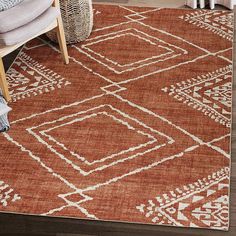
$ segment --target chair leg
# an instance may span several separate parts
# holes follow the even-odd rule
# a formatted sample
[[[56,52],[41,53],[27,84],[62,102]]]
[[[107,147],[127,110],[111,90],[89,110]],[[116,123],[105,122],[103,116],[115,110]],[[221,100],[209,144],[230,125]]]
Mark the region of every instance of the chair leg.
[[[215,0],[211,0],[209,1],[210,5],[210,9],[214,9],[215,7]]]
[[[8,84],[7,83],[5,71],[3,63],[2,58],[0,58],[0,88],[2,89],[3,95],[6,100],[6,101],[10,101],[11,99],[8,88]]]
[[[62,19],[61,17],[58,17],[57,21],[58,25],[56,29],[57,33],[57,36],[60,48],[65,64],[68,64],[69,63],[69,59],[68,54],[66,42],[64,30],[63,26]]]
[[[205,0],[200,0],[200,6],[201,10],[203,8],[205,8]]]

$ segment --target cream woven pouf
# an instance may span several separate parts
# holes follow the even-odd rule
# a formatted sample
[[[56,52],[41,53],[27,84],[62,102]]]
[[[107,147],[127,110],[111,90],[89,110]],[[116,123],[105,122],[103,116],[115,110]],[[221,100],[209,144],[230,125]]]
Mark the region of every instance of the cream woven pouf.
[[[63,23],[65,32],[66,40],[67,44],[76,43],[85,40],[90,34],[92,30],[93,24],[93,15],[92,0],[60,0],[60,5]],[[52,41],[57,42],[56,32],[50,31],[52,32],[47,33],[47,35]]]

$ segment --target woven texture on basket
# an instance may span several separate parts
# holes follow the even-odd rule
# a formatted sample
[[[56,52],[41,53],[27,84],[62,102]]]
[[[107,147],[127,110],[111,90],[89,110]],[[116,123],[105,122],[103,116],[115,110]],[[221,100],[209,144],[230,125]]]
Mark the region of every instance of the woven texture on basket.
[[[8,9],[15,6],[16,5],[23,1],[24,0],[0,0],[0,12]]]
[[[60,0],[60,5],[63,23],[65,32],[66,40],[67,43],[76,43],[85,40],[90,34],[92,30],[93,24],[93,15],[92,0]],[[53,41],[57,42],[57,39],[55,31],[52,31],[46,34]]]

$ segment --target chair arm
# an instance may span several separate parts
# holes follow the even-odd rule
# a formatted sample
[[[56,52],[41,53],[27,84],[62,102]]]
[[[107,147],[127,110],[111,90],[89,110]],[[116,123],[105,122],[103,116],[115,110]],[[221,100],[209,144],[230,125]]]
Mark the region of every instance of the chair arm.
[[[60,5],[59,0],[54,0],[52,6],[57,7],[61,6]]]

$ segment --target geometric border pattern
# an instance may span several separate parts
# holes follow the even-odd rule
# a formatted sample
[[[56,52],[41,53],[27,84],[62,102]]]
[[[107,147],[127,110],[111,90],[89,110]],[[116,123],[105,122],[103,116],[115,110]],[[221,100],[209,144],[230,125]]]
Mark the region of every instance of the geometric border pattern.
[[[15,202],[21,199],[21,198],[18,194],[14,193],[14,189],[13,189],[7,184],[3,181],[0,181],[0,203],[3,207],[7,207],[11,202]]]
[[[221,15],[222,11],[217,11],[197,10],[199,11],[192,12],[183,16],[179,17],[185,21],[195,25],[201,28],[203,28],[212,32],[230,41],[233,41],[233,13],[231,12],[224,11],[224,13],[227,13],[227,18],[224,14],[224,19]],[[213,18],[213,21],[208,19],[210,19]]]
[[[7,73],[7,79],[9,84],[10,92],[11,97],[13,102],[22,99],[33,96],[35,96],[55,90],[57,88],[61,88],[70,85],[71,83],[63,78],[58,74],[51,70],[40,64],[29,56],[24,52],[20,52],[17,59],[14,63],[20,67],[25,73],[24,75],[12,68],[9,69]],[[29,75],[29,79],[27,76],[25,75]]]
[[[150,218],[152,223],[163,225],[185,226],[188,221],[189,227],[193,227],[193,228],[206,225],[213,229],[227,230],[229,223],[229,196],[226,195],[218,197],[212,196],[218,191],[226,190],[228,193],[228,189],[230,170],[227,166],[207,176],[207,177],[190,184],[182,186],[173,190],[157,196],[155,199],[150,199],[147,203],[139,205],[135,208],[147,217],[145,218]],[[197,206],[192,211],[189,218],[185,213],[185,209],[192,203]],[[201,200],[207,197],[211,199],[212,203],[201,203]],[[191,219],[193,216],[195,220]]]
[[[227,117],[232,113],[226,111],[223,107],[221,112],[217,112],[216,108],[209,106],[209,100],[205,99],[206,103],[195,98],[194,98],[188,94],[189,89],[190,90],[196,86],[201,86],[198,84],[204,84],[204,82],[206,87],[208,85],[206,84],[211,84],[211,81],[217,81],[228,80],[228,78],[232,79],[232,65],[230,65],[223,68],[217,69],[217,70],[207,74],[201,75],[196,78],[188,79],[190,80],[180,82],[176,85],[171,85],[170,87],[166,87],[162,89],[162,91],[167,93],[172,96],[179,101],[184,103],[189,106],[193,107],[195,109],[204,113],[204,115],[208,116],[215,121],[225,126],[230,128],[231,126],[231,117]],[[232,88],[232,83],[230,82],[229,82],[231,86]]]

